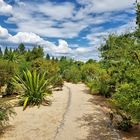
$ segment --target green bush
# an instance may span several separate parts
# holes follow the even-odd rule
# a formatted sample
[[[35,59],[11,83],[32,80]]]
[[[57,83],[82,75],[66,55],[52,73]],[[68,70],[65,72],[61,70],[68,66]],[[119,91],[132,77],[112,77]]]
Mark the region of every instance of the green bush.
[[[80,71],[82,71],[81,75],[82,73],[82,80],[85,82],[90,80],[94,80],[96,75],[95,75],[99,69],[99,67],[97,63],[87,63],[83,65],[81,69],[83,69]]]
[[[139,122],[140,120],[140,101],[139,99],[140,95],[140,91],[138,91],[138,87],[132,83],[124,83],[118,86],[120,87],[117,88],[117,92],[114,94],[112,99],[111,100],[112,105],[116,108],[120,110],[122,110],[129,116],[131,116],[133,122]]]
[[[38,105],[42,103],[45,99],[45,97],[49,91],[49,87],[48,89],[49,84],[47,80],[45,79],[45,75],[47,74],[43,73],[41,76],[41,74],[37,74],[37,72],[36,71],[30,72],[28,69],[27,71],[23,71],[23,77],[22,77],[18,75],[13,78],[13,85],[17,86],[17,85],[21,88],[22,88],[24,92],[21,96],[21,99],[23,103],[23,109],[25,109],[27,105]]]
[[[61,89],[63,87],[64,81],[61,75],[57,74],[58,75],[53,76],[51,80],[50,79],[51,85],[54,87],[52,88],[57,88],[57,87]]]
[[[70,66],[72,67],[69,67],[69,69],[67,69],[63,72],[63,76],[64,80],[67,80],[65,81],[70,82],[77,83],[81,81],[81,71],[77,68],[79,67],[74,66]]]
[[[6,60],[1,59],[0,62],[0,90],[2,85],[3,87],[6,83],[7,87],[5,95],[11,95],[13,92],[13,86],[11,84],[11,80],[12,78],[18,70],[17,64],[16,64],[13,62],[9,62]]]
[[[85,81],[87,81],[86,83],[87,85],[90,89],[91,93],[97,93],[106,97],[111,97],[112,93],[111,77],[110,76],[105,69],[104,69],[100,67],[97,67],[96,70],[94,66],[93,69],[94,67],[94,72],[93,70],[90,74],[88,73],[89,74],[86,73],[87,77],[90,77]],[[88,70],[87,68],[86,72],[87,70]]]
[[[46,60],[42,58],[37,58],[36,60],[32,61],[32,66],[31,64],[32,70],[35,70],[39,73],[44,73],[45,71],[46,75],[46,78],[49,79],[53,77],[53,76],[58,74],[59,70],[59,66],[57,62],[50,60]]]

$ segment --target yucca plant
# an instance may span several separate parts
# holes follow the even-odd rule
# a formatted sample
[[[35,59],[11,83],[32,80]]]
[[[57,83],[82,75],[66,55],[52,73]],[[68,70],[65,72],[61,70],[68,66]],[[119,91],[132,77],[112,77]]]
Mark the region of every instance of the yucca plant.
[[[23,104],[23,111],[27,106],[28,105],[38,105],[42,103],[45,99],[46,94],[47,96],[47,91],[49,90],[48,85],[49,87],[49,80],[46,80],[45,77],[46,74],[44,73],[41,75],[36,73],[38,72],[34,71],[32,72],[28,70],[27,71],[23,71],[23,75],[22,77],[18,75],[13,78],[13,83],[16,87],[18,84],[19,88],[20,88],[24,91],[22,95],[21,96],[21,100]]]

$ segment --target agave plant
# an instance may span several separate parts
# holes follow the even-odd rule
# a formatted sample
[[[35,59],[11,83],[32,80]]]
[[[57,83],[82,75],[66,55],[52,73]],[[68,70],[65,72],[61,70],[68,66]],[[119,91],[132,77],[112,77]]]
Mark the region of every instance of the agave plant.
[[[46,95],[49,88],[48,89],[49,83],[48,85],[49,81],[45,79],[45,75],[47,74],[43,73],[42,75],[36,73],[38,72],[34,71],[32,72],[28,70],[27,71],[23,71],[23,77],[22,77],[18,75],[13,78],[13,83],[16,87],[17,85],[24,91],[22,95],[21,94],[21,98],[23,105],[23,111],[27,106],[28,105],[38,105],[42,103],[45,99],[44,99]]]

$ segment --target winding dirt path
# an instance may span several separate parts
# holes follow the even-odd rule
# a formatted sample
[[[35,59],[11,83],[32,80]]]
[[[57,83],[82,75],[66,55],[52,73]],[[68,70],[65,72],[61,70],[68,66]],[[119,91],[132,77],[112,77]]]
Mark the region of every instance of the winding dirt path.
[[[16,107],[17,116],[13,119],[10,120],[10,126],[6,130],[0,140],[119,140],[121,139],[117,132],[109,127],[109,121],[108,119],[102,110],[101,106],[92,103],[90,100],[94,100],[94,96],[88,94],[88,88],[83,84],[77,84],[65,83],[62,91],[55,91],[52,98],[53,101],[51,106],[42,106],[38,107],[28,108],[23,112],[21,107]]]

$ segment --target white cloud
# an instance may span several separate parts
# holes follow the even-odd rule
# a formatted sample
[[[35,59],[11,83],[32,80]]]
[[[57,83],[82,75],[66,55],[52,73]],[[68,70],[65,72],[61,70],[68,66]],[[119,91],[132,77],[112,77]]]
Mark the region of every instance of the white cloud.
[[[13,5],[13,9],[12,16],[7,19],[6,23],[13,23],[17,25],[17,29],[13,29],[17,32],[33,32],[39,35],[43,36],[52,37],[69,38],[77,36],[79,31],[84,28],[83,27],[83,26],[79,28],[74,28],[78,30],[72,30],[72,26],[71,28],[70,25],[64,25],[65,27],[61,26],[65,22],[69,22],[69,18],[70,18],[73,16],[74,6],[72,3],[66,3],[66,2],[62,4],[57,4],[49,2],[41,3],[26,2],[22,3],[21,2],[14,6]]]
[[[78,54],[86,53],[89,52],[93,50],[93,48],[90,48],[80,47],[75,50]]]
[[[87,38],[90,42],[90,44],[98,46],[96,45],[98,45],[102,44],[104,39],[105,38],[110,34],[115,34],[120,35],[125,33],[132,32],[134,31],[136,27],[135,20],[133,19],[134,20],[130,21],[127,23],[120,26],[109,28],[105,29],[104,27],[97,27],[92,29],[91,32],[92,33],[90,33],[86,36],[86,40]]]
[[[59,45],[54,48],[53,51],[57,53],[69,53],[71,50],[69,47],[68,43],[64,40],[59,40]]]
[[[45,15],[51,17],[51,18],[56,20],[60,20],[68,18],[71,18],[73,16],[74,6],[72,3],[68,3],[58,4],[60,5],[48,2],[44,3],[46,4],[41,4],[37,6],[39,11],[43,13]]]
[[[46,53],[49,53],[55,56],[60,56],[65,55],[74,58],[78,60],[86,60],[92,56],[90,55],[95,56],[95,55],[93,55],[93,51],[96,54],[96,48],[92,47],[86,47],[88,48],[80,47],[77,45],[75,45],[79,48],[70,48],[70,47],[66,41],[61,39],[59,40],[58,41],[58,45],[55,44],[55,43],[45,40],[39,36],[34,33],[24,32],[20,32],[13,36],[9,34],[7,29],[0,27],[0,31],[4,32],[3,33],[3,36],[1,33],[0,39],[3,39],[3,41],[11,43],[18,44],[22,42],[23,43],[41,45]],[[87,58],[84,58],[85,57]]]
[[[18,2],[17,5],[13,6],[13,9],[12,16],[8,18],[7,23],[13,23],[17,25],[17,29],[12,29],[16,32],[32,32],[44,37],[48,37],[67,38],[71,38],[78,37],[80,32],[82,31],[91,25],[97,25],[113,20],[114,22],[117,21],[122,21],[125,17],[126,21],[127,22],[130,18],[126,15],[122,15],[124,16],[120,17],[113,13],[112,12],[112,11],[108,9],[111,7],[113,11],[120,9],[133,7],[132,2],[134,0],[123,0],[120,5],[119,2],[114,2],[114,0],[103,0],[102,2],[98,0],[77,0],[79,3],[85,5],[83,6],[77,10],[75,5],[74,4],[74,3],[67,2],[59,3],[61,4],[46,1],[42,3],[29,2],[29,1],[22,2]],[[96,13],[101,12],[101,10],[105,13],[99,14]],[[104,5],[100,7],[104,7],[98,9],[99,5]],[[112,4],[114,6],[108,6],[108,4]],[[96,14],[95,16],[89,15],[91,14]]]
[[[11,13],[11,16],[4,22],[16,24],[17,28],[12,29],[9,31],[13,31],[17,33],[16,35],[10,35],[7,30],[1,27],[0,30],[0,38],[3,38],[8,41],[13,43],[17,43],[24,42],[22,43],[40,44],[44,47],[45,51],[57,56],[58,55],[65,54],[74,58],[79,59],[83,59],[93,57],[98,58],[97,56],[98,52],[96,46],[98,47],[101,42],[102,42],[102,38],[110,33],[115,32],[120,33],[125,31],[132,26],[134,27],[134,24],[130,23],[131,17],[127,13],[131,12],[134,8],[133,4],[135,0],[92,0],[76,0],[83,7],[76,7],[73,2],[69,2],[55,3],[51,1],[38,2],[28,1],[22,1],[24,2],[17,1],[16,5],[11,6],[7,4],[2,0],[0,0],[0,14],[6,13],[5,14]],[[89,40],[89,46],[93,46],[85,48],[75,45],[75,47],[70,48],[71,46],[63,39],[70,38],[79,37],[80,33],[84,33],[82,31],[86,32],[85,36],[80,37]],[[107,29],[100,25],[108,22],[125,24],[114,28],[110,27]],[[63,38],[58,41],[58,45],[43,39],[43,37]],[[3,10],[3,13],[1,11],[1,7],[6,7],[4,8],[10,10]],[[120,14],[118,13],[124,9],[124,14]]]
[[[92,59],[99,60],[99,52],[97,48],[95,47],[89,47],[85,48],[82,47],[78,48],[75,50],[74,51],[72,55],[73,58],[77,60],[88,61],[86,60]]]
[[[44,49],[46,53],[47,52],[48,52],[54,55],[54,56],[58,54],[68,54],[66,53],[70,54],[72,50],[69,46],[67,42],[64,40],[60,39],[59,41],[58,39],[58,45],[55,44],[51,42],[43,40],[43,41],[39,43]]]
[[[43,41],[42,37],[41,39],[40,36],[36,35],[35,33],[31,33],[30,31],[30,33],[24,32],[18,32],[16,35],[12,36],[11,36],[7,39],[11,42],[16,43],[22,43],[20,42],[25,43],[38,43]]]
[[[9,34],[7,29],[2,27],[1,25],[0,28],[0,39],[4,39],[10,37],[10,34]]]
[[[13,35],[13,36],[8,33],[8,30],[0,26],[0,41],[2,38],[3,42],[7,42],[14,44],[12,43],[16,44],[23,43],[31,44],[35,44],[42,45],[45,51],[47,52],[47,51],[55,55],[55,54],[57,55],[58,54],[62,54],[71,53],[72,49],[70,48],[69,47],[68,43],[64,40],[60,39],[58,42],[58,46],[55,44],[51,42],[45,40],[39,36],[34,33],[28,32],[19,32],[15,35]]]
[[[123,10],[127,8],[131,8],[133,5],[135,1],[136,0],[116,0],[118,1],[114,0],[77,0],[78,3],[82,5],[85,5],[85,12],[89,13],[94,12],[98,13],[105,12],[116,11]]]
[[[12,12],[12,6],[8,4],[5,2],[3,1],[5,0],[0,0],[0,15],[11,14]]]

